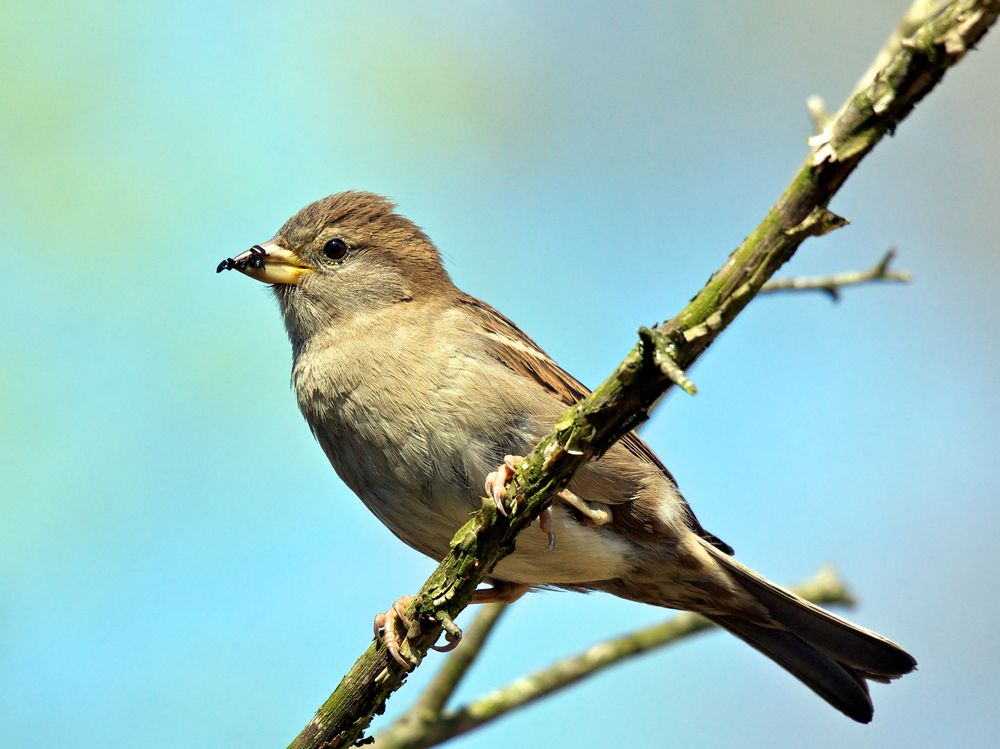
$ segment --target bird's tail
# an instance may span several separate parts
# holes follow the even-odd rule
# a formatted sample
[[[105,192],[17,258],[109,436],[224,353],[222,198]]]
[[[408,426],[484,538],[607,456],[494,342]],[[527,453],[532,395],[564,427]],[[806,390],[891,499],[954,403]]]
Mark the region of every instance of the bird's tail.
[[[708,615],[709,619],[749,644],[788,671],[833,706],[856,721],[867,723],[872,719],[873,709],[867,686],[867,680],[886,682],[915,670],[916,660],[893,642],[873,632],[845,621],[781,588],[717,549],[705,544],[705,549],[733,580],[769,612],[772,622],[762,623],[734,615]]]

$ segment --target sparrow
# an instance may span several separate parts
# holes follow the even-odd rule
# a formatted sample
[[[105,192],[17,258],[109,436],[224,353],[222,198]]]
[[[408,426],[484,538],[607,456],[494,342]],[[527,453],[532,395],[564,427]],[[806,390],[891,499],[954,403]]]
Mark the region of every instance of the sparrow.
[[[454,286],[431,239],[384,197],[366,192],[342,192],[309,204],[289,219],[273,238],[219,264],[216,271],[233,269],[273,287],[293,351],[292,378],[299,408],[339,477],[401,541],[438,561],[446,555],[452,535],[480,506],[485,491],[503,510],[504,487],[520,458],[551,430],[560,415],[589,392],[502,313]],[[627,434],[598,459],[583,465],[540,519],[541,531],[522,530],[513,552],[498,563],[474,601],[514,601],[528,589],[551,588],[604,592],[634,601],[698,613],[762,652],[851,719],[867,724],[874,714],[867,681],[887,682],[915,669],[916,660],[890,640],[846,621],[792,594],[734,559],[732,548],[701,526],[666,467],[636,433]],[[394,618],[403,611],[396,605],[375,621],[394,657],[400,658]]]

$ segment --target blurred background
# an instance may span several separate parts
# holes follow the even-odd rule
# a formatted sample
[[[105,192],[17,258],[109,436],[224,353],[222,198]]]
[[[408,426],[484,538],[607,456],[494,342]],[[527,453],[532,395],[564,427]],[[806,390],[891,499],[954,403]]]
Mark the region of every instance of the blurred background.
[[[779,195],[806,152],[808,94],[837,107],[906,9],[906,2],[760,3],[320,3],[14,3],[0,28],[0,217],[7,259],[0,280],[0,745],[13,748],[69,741],[78,747],[285,746],[370,641],[372,615],[420,585],[434,564],[396,541],[338,481],[298,413],[289,385],[290,349],[268,288],[234,274],[216,276],[216,262],[270,236],[290,214],[312,199],[353,187],[386,193],[436,240],[458,285],[498,306],[587,384],[599,383],[632,345],[636,327],[669,317],[696,291]],[[995,30],[861,167],[831,204],[852,226],[804,245],[785,276],[867,268],[892,244],[916,282],[847,290],[838,306],[819,293],[758,299],[691,373],[701,394],[666,398],[643,433],[674,472],[704,525],[733,545],[744,562],[789,585],[834,562],[861,601],[848,615],[904,644],[920,661],[920,672],[889,687],[874,684],[875,722],[856,726],[742,643],[716,632],[626,664],[456,742],[454,746],[503,747],[508,745],[770,747],[986,746],[1000,729],[996,597],[987,592],[998,560],[998,321],[1000,38]],[[466,700],[603,638],[659,620],[666,612],[601,596],[546,593],[527,596],[510,612],[460,696]],[[435,654],[392,701],[376,727],[401,712],[443,658]]]

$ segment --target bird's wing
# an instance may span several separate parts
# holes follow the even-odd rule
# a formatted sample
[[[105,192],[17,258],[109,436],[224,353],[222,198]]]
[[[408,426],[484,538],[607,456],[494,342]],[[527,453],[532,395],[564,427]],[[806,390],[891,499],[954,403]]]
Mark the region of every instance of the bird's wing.
[[[573,405],[590,393],[589,389],[564,370],[536,343],[510,320],[488,304],[470,295],[462,294],[459,298],[459,303],[465,305],[488,336],[486,343],[489,351],[496,360],[519,375],[531,379],[551,393],[567,406]],[[644,462],[653,466],[676,487],[676,481],[670,472],[642,439],[634,432],[629,431],[618,443],[635,457]],[[681,501],[688,525],[697,534],[725,553],[732,554],[733,548],[702,527],[687,502],[681,497]]]

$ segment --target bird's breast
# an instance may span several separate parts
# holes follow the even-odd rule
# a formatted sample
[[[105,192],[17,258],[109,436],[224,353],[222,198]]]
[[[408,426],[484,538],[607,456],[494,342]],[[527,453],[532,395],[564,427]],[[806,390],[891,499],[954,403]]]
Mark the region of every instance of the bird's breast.
[[[423,330],[404,335],[386,334],[372,347],[369,336],[339,336],[335,342],[322,346],[305,346],[292,369],[299,407],[339,476],[384,524],[408,544],[433,557],[443,557],[454,532],[480,504],[485,476],[509,453],[523,453],[533,444],[534,430],[522,415],[503,405],[494,389],[502,387],[473,356],[426,340]]]

